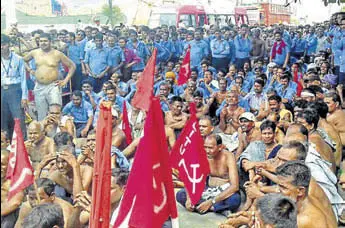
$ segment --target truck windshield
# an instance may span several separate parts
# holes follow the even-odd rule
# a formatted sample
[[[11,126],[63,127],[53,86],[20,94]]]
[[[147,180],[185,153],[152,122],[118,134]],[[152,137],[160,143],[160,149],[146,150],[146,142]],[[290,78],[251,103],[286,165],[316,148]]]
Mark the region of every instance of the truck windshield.
[[[185,25],[187,27],[196,27],[196,22],[195,15],[187,14],[181,14],[180,16],[180,20],[182,20],[182,21]]]

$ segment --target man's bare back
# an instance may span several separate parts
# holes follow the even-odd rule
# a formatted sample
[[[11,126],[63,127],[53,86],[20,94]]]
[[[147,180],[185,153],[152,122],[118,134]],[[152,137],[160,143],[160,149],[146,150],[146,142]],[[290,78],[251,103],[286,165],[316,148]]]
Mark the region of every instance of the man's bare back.
[[[337,110],[327,116],[327,121],[334,126],[334,127],[337,131],[340,137],[343,147],[345,146],[345,111],[340,109],[337,109]]]

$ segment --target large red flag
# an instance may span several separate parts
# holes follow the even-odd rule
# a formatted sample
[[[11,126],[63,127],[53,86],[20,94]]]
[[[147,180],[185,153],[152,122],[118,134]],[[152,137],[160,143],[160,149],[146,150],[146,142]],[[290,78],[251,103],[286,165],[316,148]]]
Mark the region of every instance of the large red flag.
[[[183,60],[182,64],[180,68],[178,80],[178,85],[181,85],[186,83],[190,77],[191,75],[190,58],[190,46],[189,46],[186,52],[186,54]]]
[[[8,167],[6,175],[6,179],[10,179],[10,188],[8,194],[8,201],[15,195],[27,187],[34,183],[34,175],[33,171],[24,142],[22,131],[20,127],[20,120],[16,118],[15,120],[14,130],[12,140],[11,148],[9,156],[9,160]]]
[[[159,99],[153,97],[144,128],[144,135],[139,144],[135,156],[134,161],[127,184],[125,192],[120,205],[119,211],[113,228],[125,227],[142,228],[160,228],[170,215],[172,219],[173,227],[178,227],[176,203],[174,194],[171,168],[169,162],[168,146],[166,140],[164,125]]]
[[[126,102],[123,102],[123,106],[122,121],[122,129],[126,136],[126,141],[127,145],[131,144],[132,140],[132,132],[128,118],[127,107]]]
[[[157,49],[155,48],[152,55],[149,60],[143,72],[136,85],[137,89],[132,101],[132,105],[137,108],[143,110],[147,112],[150,106],[151,97],[153,96],[153,91],[154,77],[155,67],[156,61]]]
[[[206,153],[204,149],[204,144],[202,136],[201,136],[197,118],[196,117],[196,108],[195,103],[190,103],[191,115],[182,132],[171,151],[171,161],[173,167],[179,170],[179,177],[184,183],[187,192],[190,198],[193,205],[196,205],[200,199],[206,184],[206,178],[210,171],[209,165]]]
[[[98,119],[96,133],[96,152],[94,158],[93,184],[92,187],[92,207],[90,219],[90,228],[108,228],[110,223],[110,202],[111,180],[111,157],[112,127],[112,122],[111,105],[107,102],[103,102],[100,106],[100,115]]]

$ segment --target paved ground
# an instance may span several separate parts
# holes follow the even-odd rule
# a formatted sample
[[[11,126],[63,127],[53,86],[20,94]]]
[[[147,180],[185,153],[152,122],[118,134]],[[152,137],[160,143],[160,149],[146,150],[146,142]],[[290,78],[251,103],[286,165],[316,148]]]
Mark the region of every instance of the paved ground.
[[[213,213],[207,213],[207,215],[201,215],[197,213],[192,213],[188,211],[183,207],[181,205],[177,204],[179,220],[179,227],[182,228],[217,228],[220,224],[226,220],[225,216]]]

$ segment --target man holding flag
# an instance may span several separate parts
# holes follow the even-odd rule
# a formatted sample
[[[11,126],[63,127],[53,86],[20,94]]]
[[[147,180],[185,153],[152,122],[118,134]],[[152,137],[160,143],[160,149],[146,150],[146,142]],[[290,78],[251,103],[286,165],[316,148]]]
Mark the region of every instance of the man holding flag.
[[[187,188],[179,191],[176,197],[178,202],[184,206],[190,211],[196,211],[202,214],[211,211],[228,214],[230,211],[234,211],[240,206],[239,181],[237,167],[235,158],[233,154],[221,149],[222,143],[221,138],[212,134],[206,137],[205,142],[203,141],[197,121],[195,104],[191,102],[191,116],[175,145],[171,153],[171,159],[173,166],[179,170],[179,176]],[[207,179],[205,178],[210,174]]]

